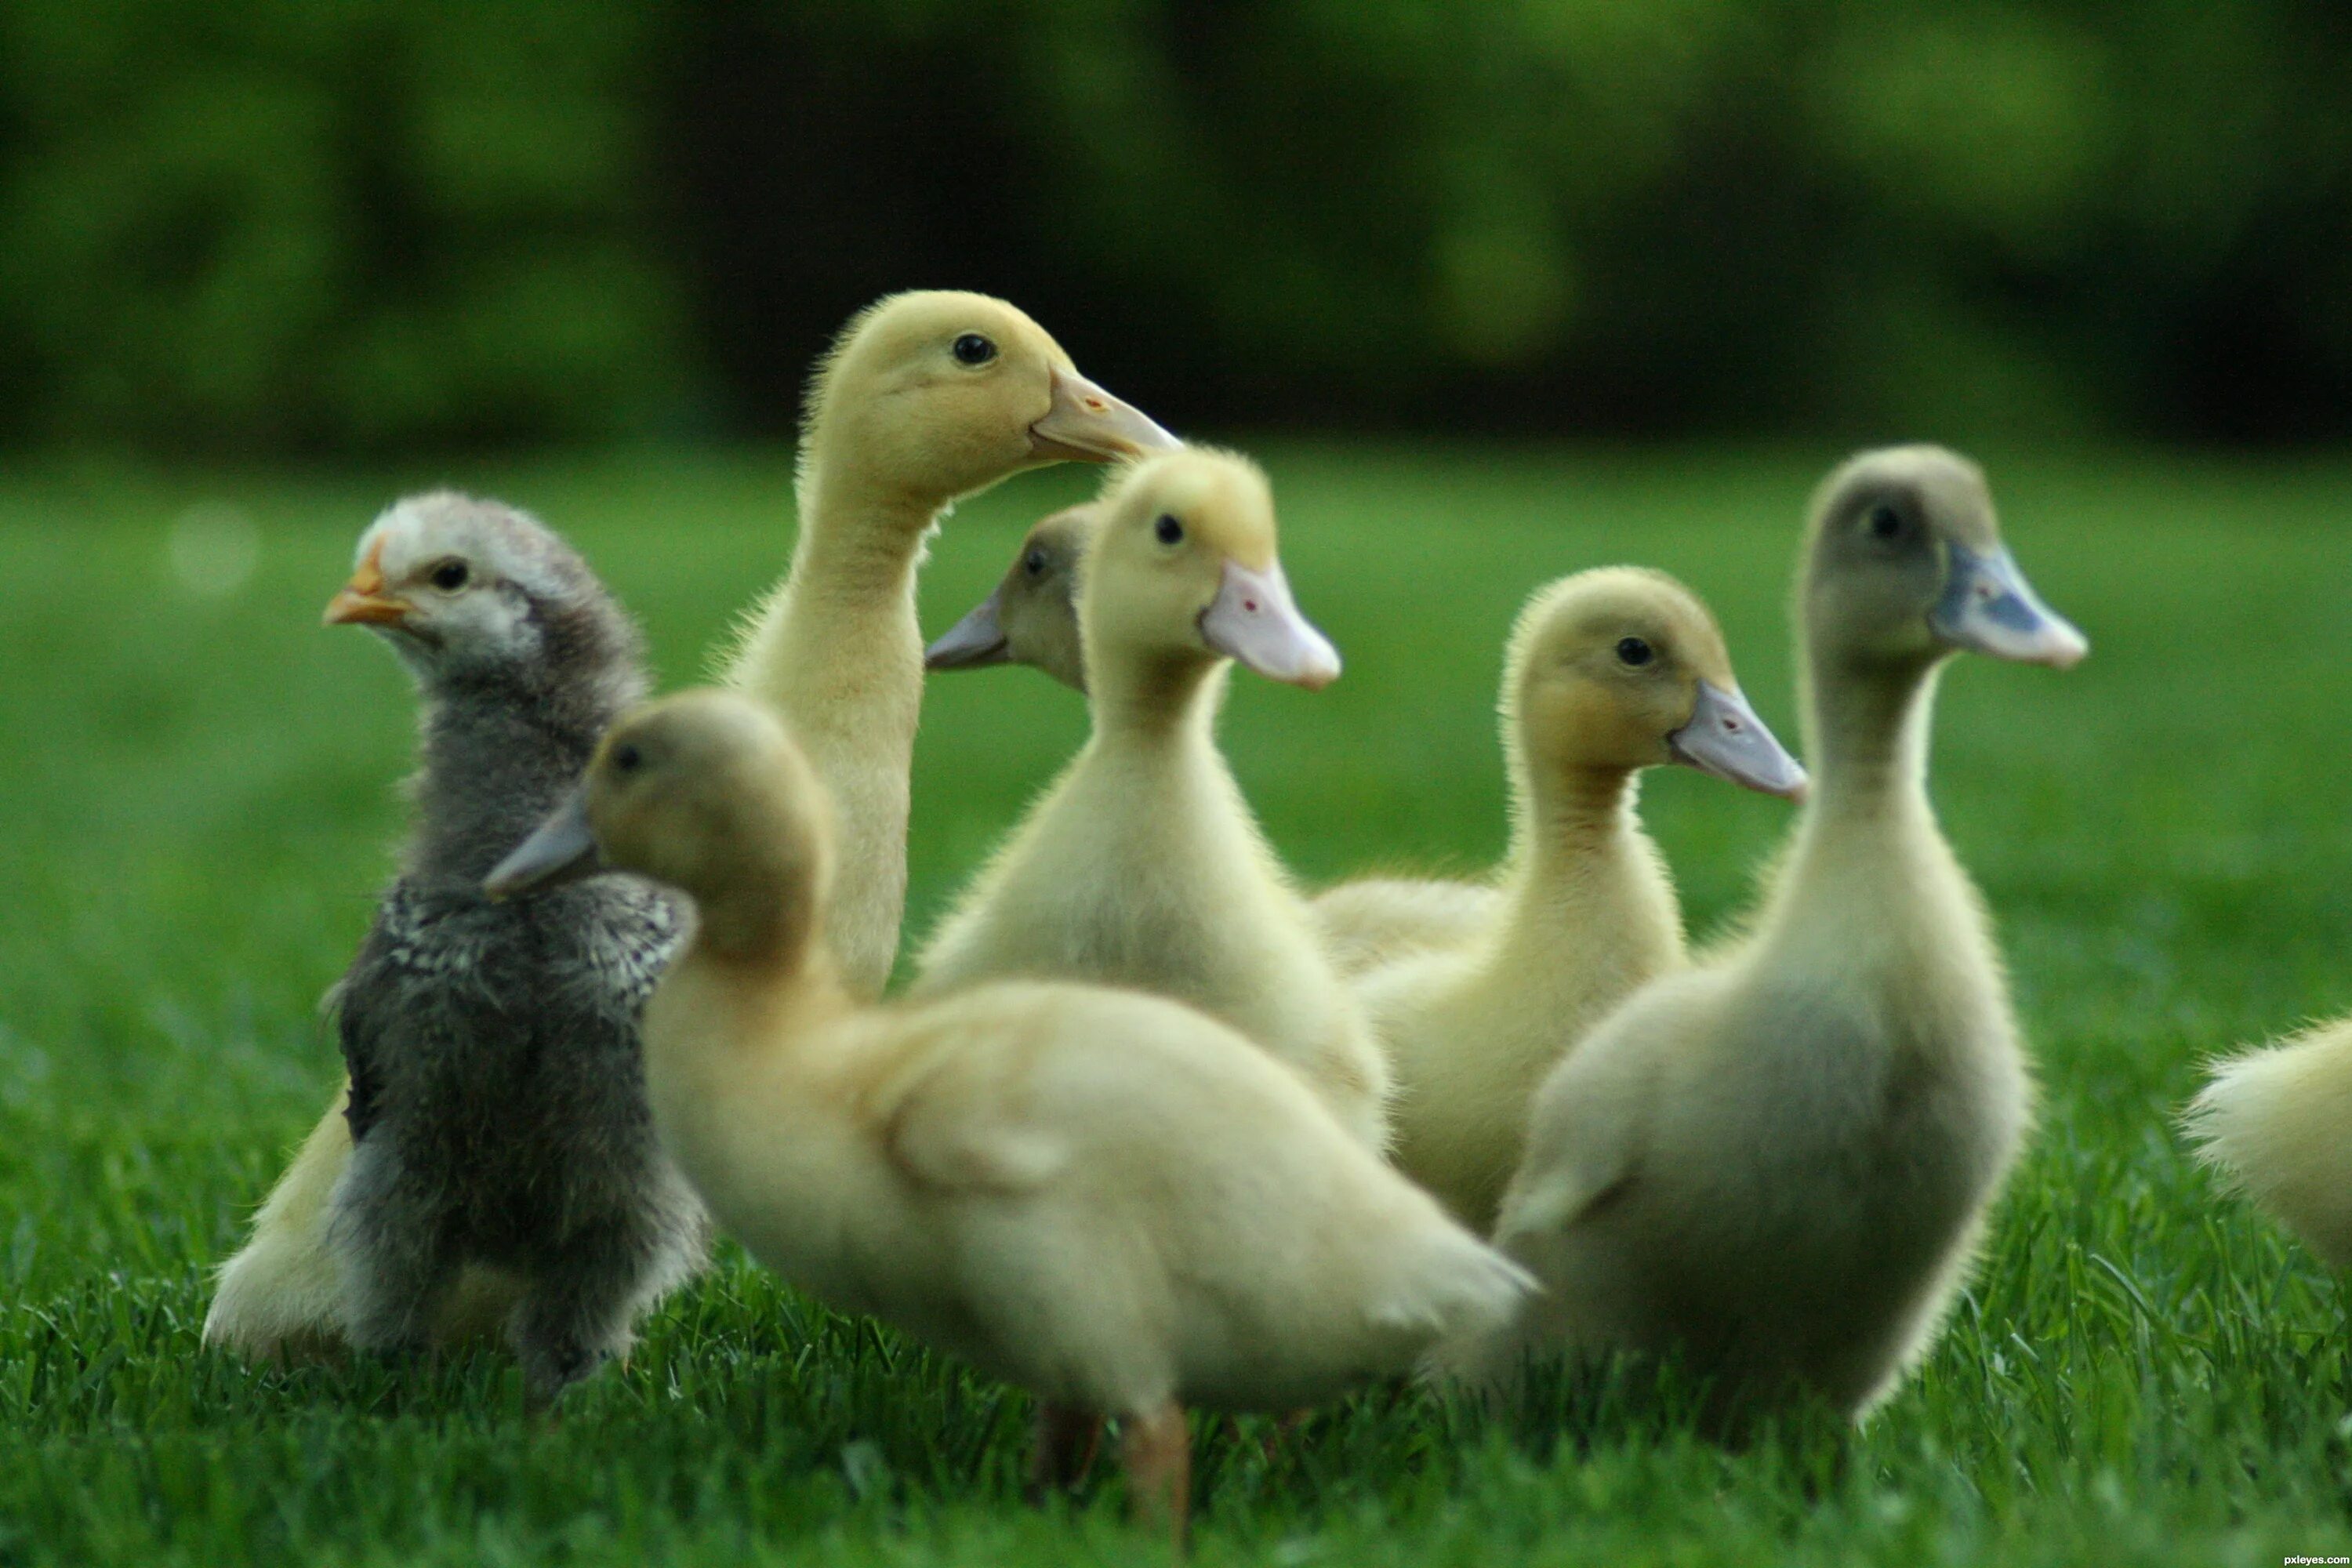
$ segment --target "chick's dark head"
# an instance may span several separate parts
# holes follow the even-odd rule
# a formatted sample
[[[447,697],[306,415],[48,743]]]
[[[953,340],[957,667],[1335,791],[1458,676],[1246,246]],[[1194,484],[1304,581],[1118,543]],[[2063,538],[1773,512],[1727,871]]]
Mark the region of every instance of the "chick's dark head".
[[[614,683],[604,700],[624,704],[637,693],[640,640],[635,627],[575,551],[532,516],[503,504],[449,490],[404,498],[381,514],[360,539],[352,577],[326,607],[326,624],[363,626],[383,637],[429,689],[475,687],[534,692],[581,679]]]

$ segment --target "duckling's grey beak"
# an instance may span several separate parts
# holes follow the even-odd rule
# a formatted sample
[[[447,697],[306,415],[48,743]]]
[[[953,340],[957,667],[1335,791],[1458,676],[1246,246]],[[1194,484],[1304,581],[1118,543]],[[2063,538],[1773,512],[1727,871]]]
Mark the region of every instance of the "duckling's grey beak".
[[[575,793],[493,869],[484,883],[484,892],[493,900],[501,900],[595,875],[605,868],[589,822],[585,786]]]
[[[1945,592],[1928,614],[1929,626],[1936,636],[1953,647],[2013,661],[2040,664],[2063,669],[2080,661],[2089,650],[2087,640],[2078,629],[2042,603],[2005,547],[1980,553],[1956,542],[1949,544],[1949,576]]]
[[[1675,761],[1756,791],[1801,801],[1809,784],[1805,769],[1780,742],[1736,687],[1727,691],[1702,679],[1690,720],[1666,738]]]
[[[1009,641],[1000,621],[1001,586],[928,647],[925,653],[925,668],[929,670],[950,670],[985,667],[1010,662]]]
[[[1030,427],[1031,453],[1041,459],[1108,461],[1181,447],[1181,442],[1143,413],[1072,371],[1055,368],[1051,373],[1051,401],[1047,414]]]
[[[1340,658],[1331,643],[1302,616],[1295,604],[1278,561],[1261,574],[1227,560],[1218,595],[1201,616],[1198,627],[1206,645],[1265,677],[1314,690],[1328,685],[1341,674]]]

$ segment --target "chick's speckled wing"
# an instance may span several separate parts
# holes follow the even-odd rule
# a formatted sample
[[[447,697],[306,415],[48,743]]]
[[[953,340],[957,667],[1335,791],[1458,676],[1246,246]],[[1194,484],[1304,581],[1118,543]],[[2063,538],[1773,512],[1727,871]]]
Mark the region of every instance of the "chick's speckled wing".
[[[583,899],[593,899],[593,906],[578,928],[583,940],[577,952],[582,983],[598,997],[617,998],[634,1020],[686,939],[687,926],[682,906],[671,897],[634,877],[609,875],[597,879],[579,890]]]
[[[337,1023],[351,1088],[347,1117],[355,1143],[381,1119],[394,1085],[427,1061],[463,1054],[487,1069],[502,1045],[524,1051],[533,1039],[604,1035],[633,1048],[641,1006],[685,935],[679,910],[669,899],[634,879],[605,877],[530,900],[501,905],[467,891],[430,892],[403,881],[393,888],[336,994]]]

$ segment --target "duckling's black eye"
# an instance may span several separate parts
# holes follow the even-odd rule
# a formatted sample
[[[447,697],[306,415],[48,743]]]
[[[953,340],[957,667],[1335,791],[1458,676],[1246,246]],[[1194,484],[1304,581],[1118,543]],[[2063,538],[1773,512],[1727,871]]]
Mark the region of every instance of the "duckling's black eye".
[[[614,748],[611,755],[611,764],[616,772],[628,773],[635,771],[643,764],[643,754],[639,747],[632,742],[625,742]]]
[[[1161,544],[1171,546],[1181,542],[1185,535],[1184,527],[1173,514],[1160,514],[1155,521],[1155,536]]]
[[[1024,556],[1023,563],[1024,572],[1032,577],[1038,577],[1044,574],[1049,563],[1044,549],[1032,548]]]
[[[958,362],[968,366],[977,366],[988,363],[997,356],[998,349],[994,342],[985,336],[978,333],[967,332],[956,338],[951,346],[951,352]]]
[[[1883,541],[1892,541],[1899,536],[1903,529],[1903,521],[1900,514],[1893,505],[1882,502],[1873,507],[1866,517],[1865,525],[1869,532],[1874,538]]]
[[[468,565],[462,560],[452,559],[441,563],[434,568],[429,578],[436,588],[445,592],[454,592],[463,587],[470,578]]]
[[[1647,641],[1638,637],[1626,637],[1618,642],[1615,652],[1622,664],[1637,668],[1649,664],[1654,657],[1654,649]]]

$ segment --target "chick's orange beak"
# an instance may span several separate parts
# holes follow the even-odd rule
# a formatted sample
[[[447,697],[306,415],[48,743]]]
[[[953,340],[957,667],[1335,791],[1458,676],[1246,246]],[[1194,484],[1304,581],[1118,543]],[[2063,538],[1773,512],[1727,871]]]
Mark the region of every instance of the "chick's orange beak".
[[[399,625],[412,610],[407,601],[387,593],[380,564],[381,542],[361,561],[349,582],[327,605],[322,619],[324,625]]]

